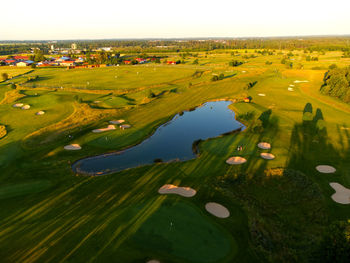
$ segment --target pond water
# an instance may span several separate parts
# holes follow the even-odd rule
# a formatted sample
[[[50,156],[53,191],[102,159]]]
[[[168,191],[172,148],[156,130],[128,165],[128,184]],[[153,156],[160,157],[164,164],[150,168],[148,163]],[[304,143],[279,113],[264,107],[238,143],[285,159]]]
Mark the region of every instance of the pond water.
[[[245,128],[243,124],[235,120],[235,113],[227,107],[233,102],[227,101],[217,101],[213,102],[208,102],[191,111],[186,111],[180,114],[175,115],[172,120],[162,125],[156,130],[154,134],[139,144],[123,151],[85,158],[78,161],[73,165],[73,170],[78,173],[94,175],[106,174],[144,165],[153,164],[158,158],[164,162],[175,161],[184,161],[192,159],[197,156],[193,149],[193,143],[196,141],[217,137],[223,134],[228,133]]]

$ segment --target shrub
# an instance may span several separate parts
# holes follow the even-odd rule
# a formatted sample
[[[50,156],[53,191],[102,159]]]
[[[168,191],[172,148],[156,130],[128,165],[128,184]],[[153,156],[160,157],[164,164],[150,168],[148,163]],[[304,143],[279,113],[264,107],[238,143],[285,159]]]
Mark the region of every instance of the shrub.
[[[210,79],[213,81],[218,81],[219,80],[219,76],[215,75]]]
[[[229,61],[229,66],[236,67],[241,65],[244,63],[242,61],[234,60],[230,62]]]
[[[9,77],[7,73],[5,73],[5,72],[1,74],[2,80],[3,81],[9,80],[8,79]]]

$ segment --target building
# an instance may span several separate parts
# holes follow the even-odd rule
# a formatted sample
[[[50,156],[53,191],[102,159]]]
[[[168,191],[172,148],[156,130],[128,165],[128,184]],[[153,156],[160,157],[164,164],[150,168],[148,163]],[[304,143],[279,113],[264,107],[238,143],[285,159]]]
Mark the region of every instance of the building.
[[[75,61],[69,60],[64,61],[60,62],[60,66],[74,66],[75,65]]]
[[[21,61],[16,63],[16,66],[19,67],[24,67],[32,65],[34,62],[35,61],[27,60],[25,61]]]
[[[72,43],[71,45],[71,49],[76,50],[77,48],[77,44],[76,43]]]

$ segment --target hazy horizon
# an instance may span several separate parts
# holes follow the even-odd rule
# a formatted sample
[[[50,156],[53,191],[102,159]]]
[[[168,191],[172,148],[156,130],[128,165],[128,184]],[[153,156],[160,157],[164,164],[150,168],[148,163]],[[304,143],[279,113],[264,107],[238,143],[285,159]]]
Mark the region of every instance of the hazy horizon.
[[[2,2],[3,10],[9,10],[1,15],[0,20],[1,25],[0,32],[0,40],[58,40],[101,39],[155,39],[178,38],[236,38],[271,37],[349,35],[350,16],[346,13],[350,8],[350,1],[334,0],[331,5],[325,1],[309,1],[295,0],[291,5],[282,5],[278,0],[268,0],[263,2],[255,0],[245,3],[241,2],[235,3],[225,0],[215,5],[209,5],[204,2],[179,0],[175,3],[165,3],[159,0],[126,2],[118,2],[106,0],[99,1],[98,4],[89,5],[83,0],[74,1],[62,0],[52,8],[47,8],[47,2],[43,0],[35,0],[30,2],[19,0]]]

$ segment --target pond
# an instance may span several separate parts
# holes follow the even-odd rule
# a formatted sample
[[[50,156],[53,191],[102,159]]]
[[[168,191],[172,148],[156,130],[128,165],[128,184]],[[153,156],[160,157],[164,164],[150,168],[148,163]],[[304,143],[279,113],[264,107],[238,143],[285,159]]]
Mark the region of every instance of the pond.
[[[184,161],[192,159],[197,157],[195,142],[199,140],[205,140],[209,138],[213,138],[228,133],[241,130],[245,128],[243,124],[235,120],[235,113],[227,107],[233,102],[229,101],[216,101],[214,102],[208,102],[192,110],[183,112],[174,116],[172,120],[162,125],[148,138],[139,144],[123,151],[96,156],[85,158],[78,161],[73,165],[73,170],[78,173],[93,175],[98,175],[107,174],[135,167],[152,164],[157,161],[167,162],[174,161]]]

